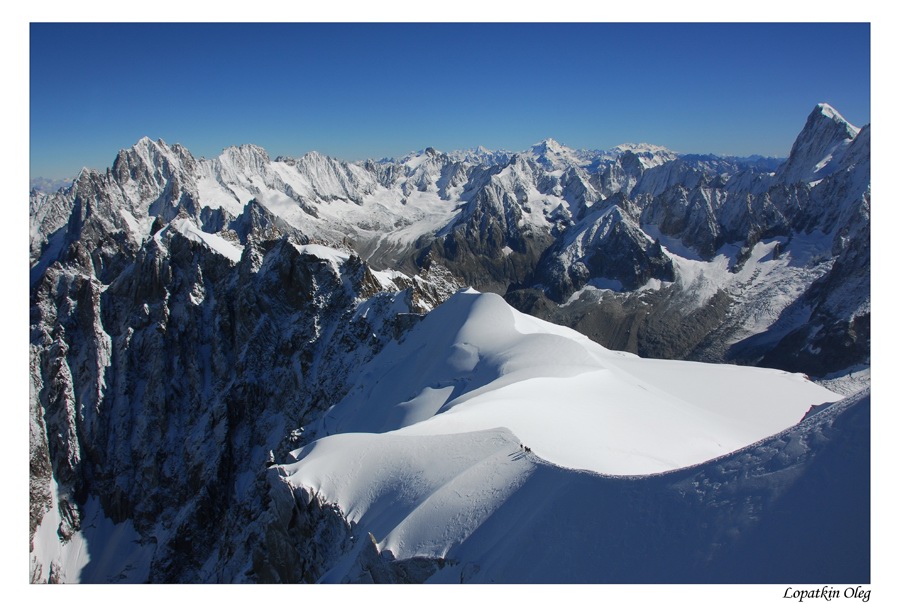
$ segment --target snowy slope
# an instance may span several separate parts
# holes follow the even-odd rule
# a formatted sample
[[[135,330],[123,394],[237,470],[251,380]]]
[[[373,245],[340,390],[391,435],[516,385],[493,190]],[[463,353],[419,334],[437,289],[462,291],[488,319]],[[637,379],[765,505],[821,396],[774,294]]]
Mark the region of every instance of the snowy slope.
[[[495,456],[509,456],[509,464],[518,466],[515,474],[508,470],[490,477],[497,492],[509,494],[462,543],[449,548],[445,559],[452,561],[428,579],[435,583],[481,582],[508,583],[869,583],[868,444],[869,400],[863,396],[833,407],[791,429],[718,460],[684,470],[638,479],[623,479],[567,470],[528,456],[519,459],[514,447],[496,438]],[[335,572],[325,580],[346,580]],[[445,517],[431,518],[438,525]]]
[[[490,523],[510,530],[547,509],[518,505],[501,520],[495,516],[525,484],[549,471],[557,480],[562,467],[611,475],[647,475],[687,467],[725,455],[798,423],[812,406],[841,398],[798,375],[773,370],[646,359],[605,349],[577,333],[516,312],[499,297],[467,290],[459,293],[432,312],[402,342],[389,344],[361,373],[360,383],[313,428],[322,437],[292,454],[298,460],[279,468],[290,484],[339,506],[350,522],[373,534],[379,548],[401,559],[419,556],[444,558],[473,545],[467,540]],[[560,540],[551,546],[564,549],[570,546]],[[495,553],[509,562],[510,552]]]
[[[324,417],[321,431],[414,434],[434,435],[507,428],[542,457],[557,464],[609,474],[648,474],[699,463],[734,450],[797,423],[811,405],[841,398],[813,384],[800,375],[778,371],[696,363],[642,359],[627,353],[610,351],[571,330],[546,323],[512,309],[498,295],[462,291],[433,311],[403,343],[391,345],[365,369],[352,393]]]
[[[115,523],[104,515],[99,501],[95,497],[89,500],[84,509],[83,525],[80,531],[74,533],[69,540],[61,541],[57,532],[61,519],[57,503],[58,497],[55,483],[53,504],[44,517],[35,534],[31,553],[32,567],[38,570],[31,582],[76,583],[142,583],[147,581],[155,543],[143,540],[130,521]]]

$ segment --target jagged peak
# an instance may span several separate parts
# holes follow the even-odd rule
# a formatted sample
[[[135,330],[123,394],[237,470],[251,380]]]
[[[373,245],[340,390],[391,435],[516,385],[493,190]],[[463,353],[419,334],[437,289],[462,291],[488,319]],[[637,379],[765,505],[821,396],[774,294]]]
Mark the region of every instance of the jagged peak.
[[[626,152],[630,152],[636,154],[646,153],[661,154],[665,153],[666,154],[677,155],[677,153],[663,146],[643,142],[641,143],[624,143],[614,147],[609,151],[615,154],[622,154]]]
[[[268,153],[265,149],[257,145],[248,143],[235,146],[230,146],[223,149],[221,155],[232,157],[236,157],[240,156],[245,157],[256,157],[267,163],[270,161]]]
[[[314,150],[305,153],[294,161],[294,165],[303,171],[307,171],[311,173],[315,173],[321,170],[332,171],[342,171],[347,169],[348,164],[342,160],[322,153]]]
[[[414,170],[425,164],[432,164],[436,161],[441,162],[438,158],[447,157],[445,153],[430,146],[423,149],[409,153],[398,159],[393,159],[388,163],[396,163],[404,165],[408,168]]]
[[[148,150],[152,148],[157,149],[168,149],[169,147],[163,139],[159,138],[155,141],[148,136],[144,135],[130,148],[136,151]]]
[[[114,170],[116,163],[126,158],[129,163],[132,163],[139,158],[141,162],[145,163],[149,166],[155,165],[156,161],[154,158],[161,156],[169,157],[170,158],[180,154],[189,154],[188,150],[179,145],[172,147],[168,146],[163,139],[160,138],[155,141],[148,136],[143,136],[137,142],[127,149],[121,149],[118,154],[113,166]]]
[[[315,160],[324,160],[331,159],[330,157],[315,150],[310,150],[301,156],[302,159]]]
[[[122,182],[133,177],[134,169],[142,166],[151,173],[160,171],[160,178],[167,179],[175,172],[184,169],[190,170],[194,162],[194,158],[186,148],[179,144],[169,145],[161,138],[154,140],[147,136],[143,136],[133,145],[126,149],[121,149],[117,155],[111,168],[117,181]]]
[[[576,165],[582,165],[584,162],[578,151],[562,144],[552,138],[547,138],[542,141],[534,145],[527,151],[522,154],[527,158],[529,158],[541,164],[546,168],[554,170],[561,170]]]
[[[505,160],[511,157],[514,153],[504,149],[490,149],[482,145],[471,148],[459,150],[455,150],[445,153],[448,157],[456,161],[464,161],[490,164]]]
[[[532,145],[531,150],[533,154],[555,153],[559,153],[565,150],[569,150],[569,148],[561,144],[553,138],[547,138],[534,145]]]
[[[409,153],[406,157],[417,157],[425,155],[426,156],[432,156],[443,153],[441,151],[437,150],[432,146],[428,146],[423,149]]]
[[[816,110],[827,117],[834,118],[835,116],[839,117],[843,119],[840,115],[832,106],[827,103],[817,103]]]
[[[261,146],[250,143],[246,143],[238,146],[237,148],[243,151],[249,151],[257,153],[266,154],[267,156],[267,151]]]
[[[82,167],[78,175],[69,186],[63,188],[62,191],[78,190],[84,187],[97,187],[104,179],[104,175],[98,169],[87,167]]]
[[[818,103],[808,117],[806,123],[794,142],[788,159],[777,171],[778,178],[787,182],[810,181],[819,179],[833,172],[841,164],[840,159],[846,148],[856,137],[860,130],[845,119],[833,107],[826,103]]]
[[[833,107],[827,103],[822,102],[817,104],[809,116],[807,122],[807,128],[823,120],[827,120],[836,124],[846,129],[849,138],[854,138],[860,129],[849,122]]]

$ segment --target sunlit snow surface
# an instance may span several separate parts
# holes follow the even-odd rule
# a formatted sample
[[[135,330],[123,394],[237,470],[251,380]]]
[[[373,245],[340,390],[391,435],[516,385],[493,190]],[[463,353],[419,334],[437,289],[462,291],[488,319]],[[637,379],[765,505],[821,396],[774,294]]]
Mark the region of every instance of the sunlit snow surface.
[[[189,219],[184,218],[174,220],[171,224],[172,228],[176,229],[189,239],[200,243],[212,250],[228,258],[236,264],[240,259],[242,254],[243,248],[238,244],[230,242],[218,235],[204,232],[193,224]]]
[[[401,343],[392,343],[360,373],[356,387],[311,430],[322,438],[293,453],[298,462],[281,467],[290,482],[340,506],[350,519],[374,534],[380,545],[400,558],[420,555],[445,556],[450,548],[465,541],[544,460],[563,467],[612,475],[647,475],[681,468],[722,456],[798,423],[811,406],[842,398],[798,375],[776,370],[648,359],[606,349],[575,332],[514,311],[499,296],[468,291],[458,293],[431,313]]]

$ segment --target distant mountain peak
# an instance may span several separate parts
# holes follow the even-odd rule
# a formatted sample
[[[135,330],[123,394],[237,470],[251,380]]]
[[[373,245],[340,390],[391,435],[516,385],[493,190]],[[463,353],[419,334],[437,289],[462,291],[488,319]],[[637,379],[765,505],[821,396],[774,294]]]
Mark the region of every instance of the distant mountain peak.
[[[154,140],[150,137],[145,135],[138,140],[131,148],[138,151],[145,149],[152,148],[168,148],[168,146],[162,138]]]
[[[662,153],[675,154],[675,152],[663,146],[647,143],[623,143],[612,148],[611,151],[615,153],[623,153],[629,151],[636,154],[645,153]]]
[[[536,155],[540,155],[548,153],[553,153],[557,154],[571,150],[552,138],[547,138],[531,146],[531,152]]]
[[[223,149],[221,155],[234,156],[257,156],[268,162],[270,158],[267,151],[263,148],[254,144],[245,143],[245,144],[229,146]]]
[[[323,160],[327,158],[327,156],[316,150],[310,150],[303,154],[301,158],[313,159],[318,160]]]
[[[855,126],[848,121],[835,109],[827,103],[822,102],[817,104],[815,108],[810,115],[808,119],[807,125],[822,118],[829,120],[845,128],[850,135],[849,138],[854,138],[859,131],[859,128]]]
[[[552,138],[547,138],[532,146],[524,155],[529,156],[539,163],[550,169],[563,169],[572,165],[579,165],[583,163],[577,151],[561,144]]]
[[[824,115],[832,116],[840,114],[829,104],[823,102],[817,104],[816,109],[818,111]]]
[[[559,142],[552,138],[548,137],[539,142],[535,147],[540,147],[550,149],[558,149],[562,147],[562,146]]]
[[[847,146],[855,139],[860,129],[850,123],[836,110],[826,103],[818,103],[809,115],[805,124],[795,141],[788,159],[778,171],[779,176],[784,182],[811,181],[819,179],[835,170],[840,164],[839,160]]]

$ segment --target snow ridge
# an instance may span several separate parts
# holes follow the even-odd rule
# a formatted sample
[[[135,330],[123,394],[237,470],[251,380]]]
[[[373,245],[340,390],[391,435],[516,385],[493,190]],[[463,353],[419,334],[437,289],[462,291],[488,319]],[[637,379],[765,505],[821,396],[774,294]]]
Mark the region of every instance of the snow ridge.
[[[382,558],[454,560],[430,579],[434,581],[560,581],[579,582],[628,578],[639,581],[664,575],[675,581],[711,580],[709,559],[679,576],[672,568],[656,574],[640,563],[599,570],[590,563],[612,533],[635,538],[636,529],[613,529],[606,513],[622,514],[632,485],[667,499],[667,492],[729,509],[744,495],[708,494],[709,478],[744,454],[760,464],[786,445],[771,433],[794,435],[818,431],[829,414],[815,416],[817,424],[795,426],[811,407],[841,398],[799,376],[760,369],[647,360],[603,349],[577,333],[516,313],[495,296],[468,291],[457,294],[416,327],[406,340],[387,347],[362,375],[383,375],[371,392],[359,387],[327,414],[321,424],[329,434],[292,453],[296,460],[274,470],[302,499],[314,496],[337,505],[360,534],[369,533]],[[764,493],[793,483],[805,456],[790,454],[785,480],[760,478],[755,484],[738,482],[740,492]],[[539,526],[553,521],[562,506],[576,515],[582,538],[558,526],[568,536],[560,541]],[[349,562],[337,562],[323,581],[360,580],[348,574]],[[663,540],[679,540],[676,525],[647,528]],[[667,472],[637,482],[620,474]],[[709,514],[717,530],[724,530],[732,520]],[[735,561],[720,553],[710,559],[728,565]],[[537,548],[521,547],[529,537],[542,545]],[[671,501],[659,510],[672,515]],[[659,431],[648,418],[659,418]]]

